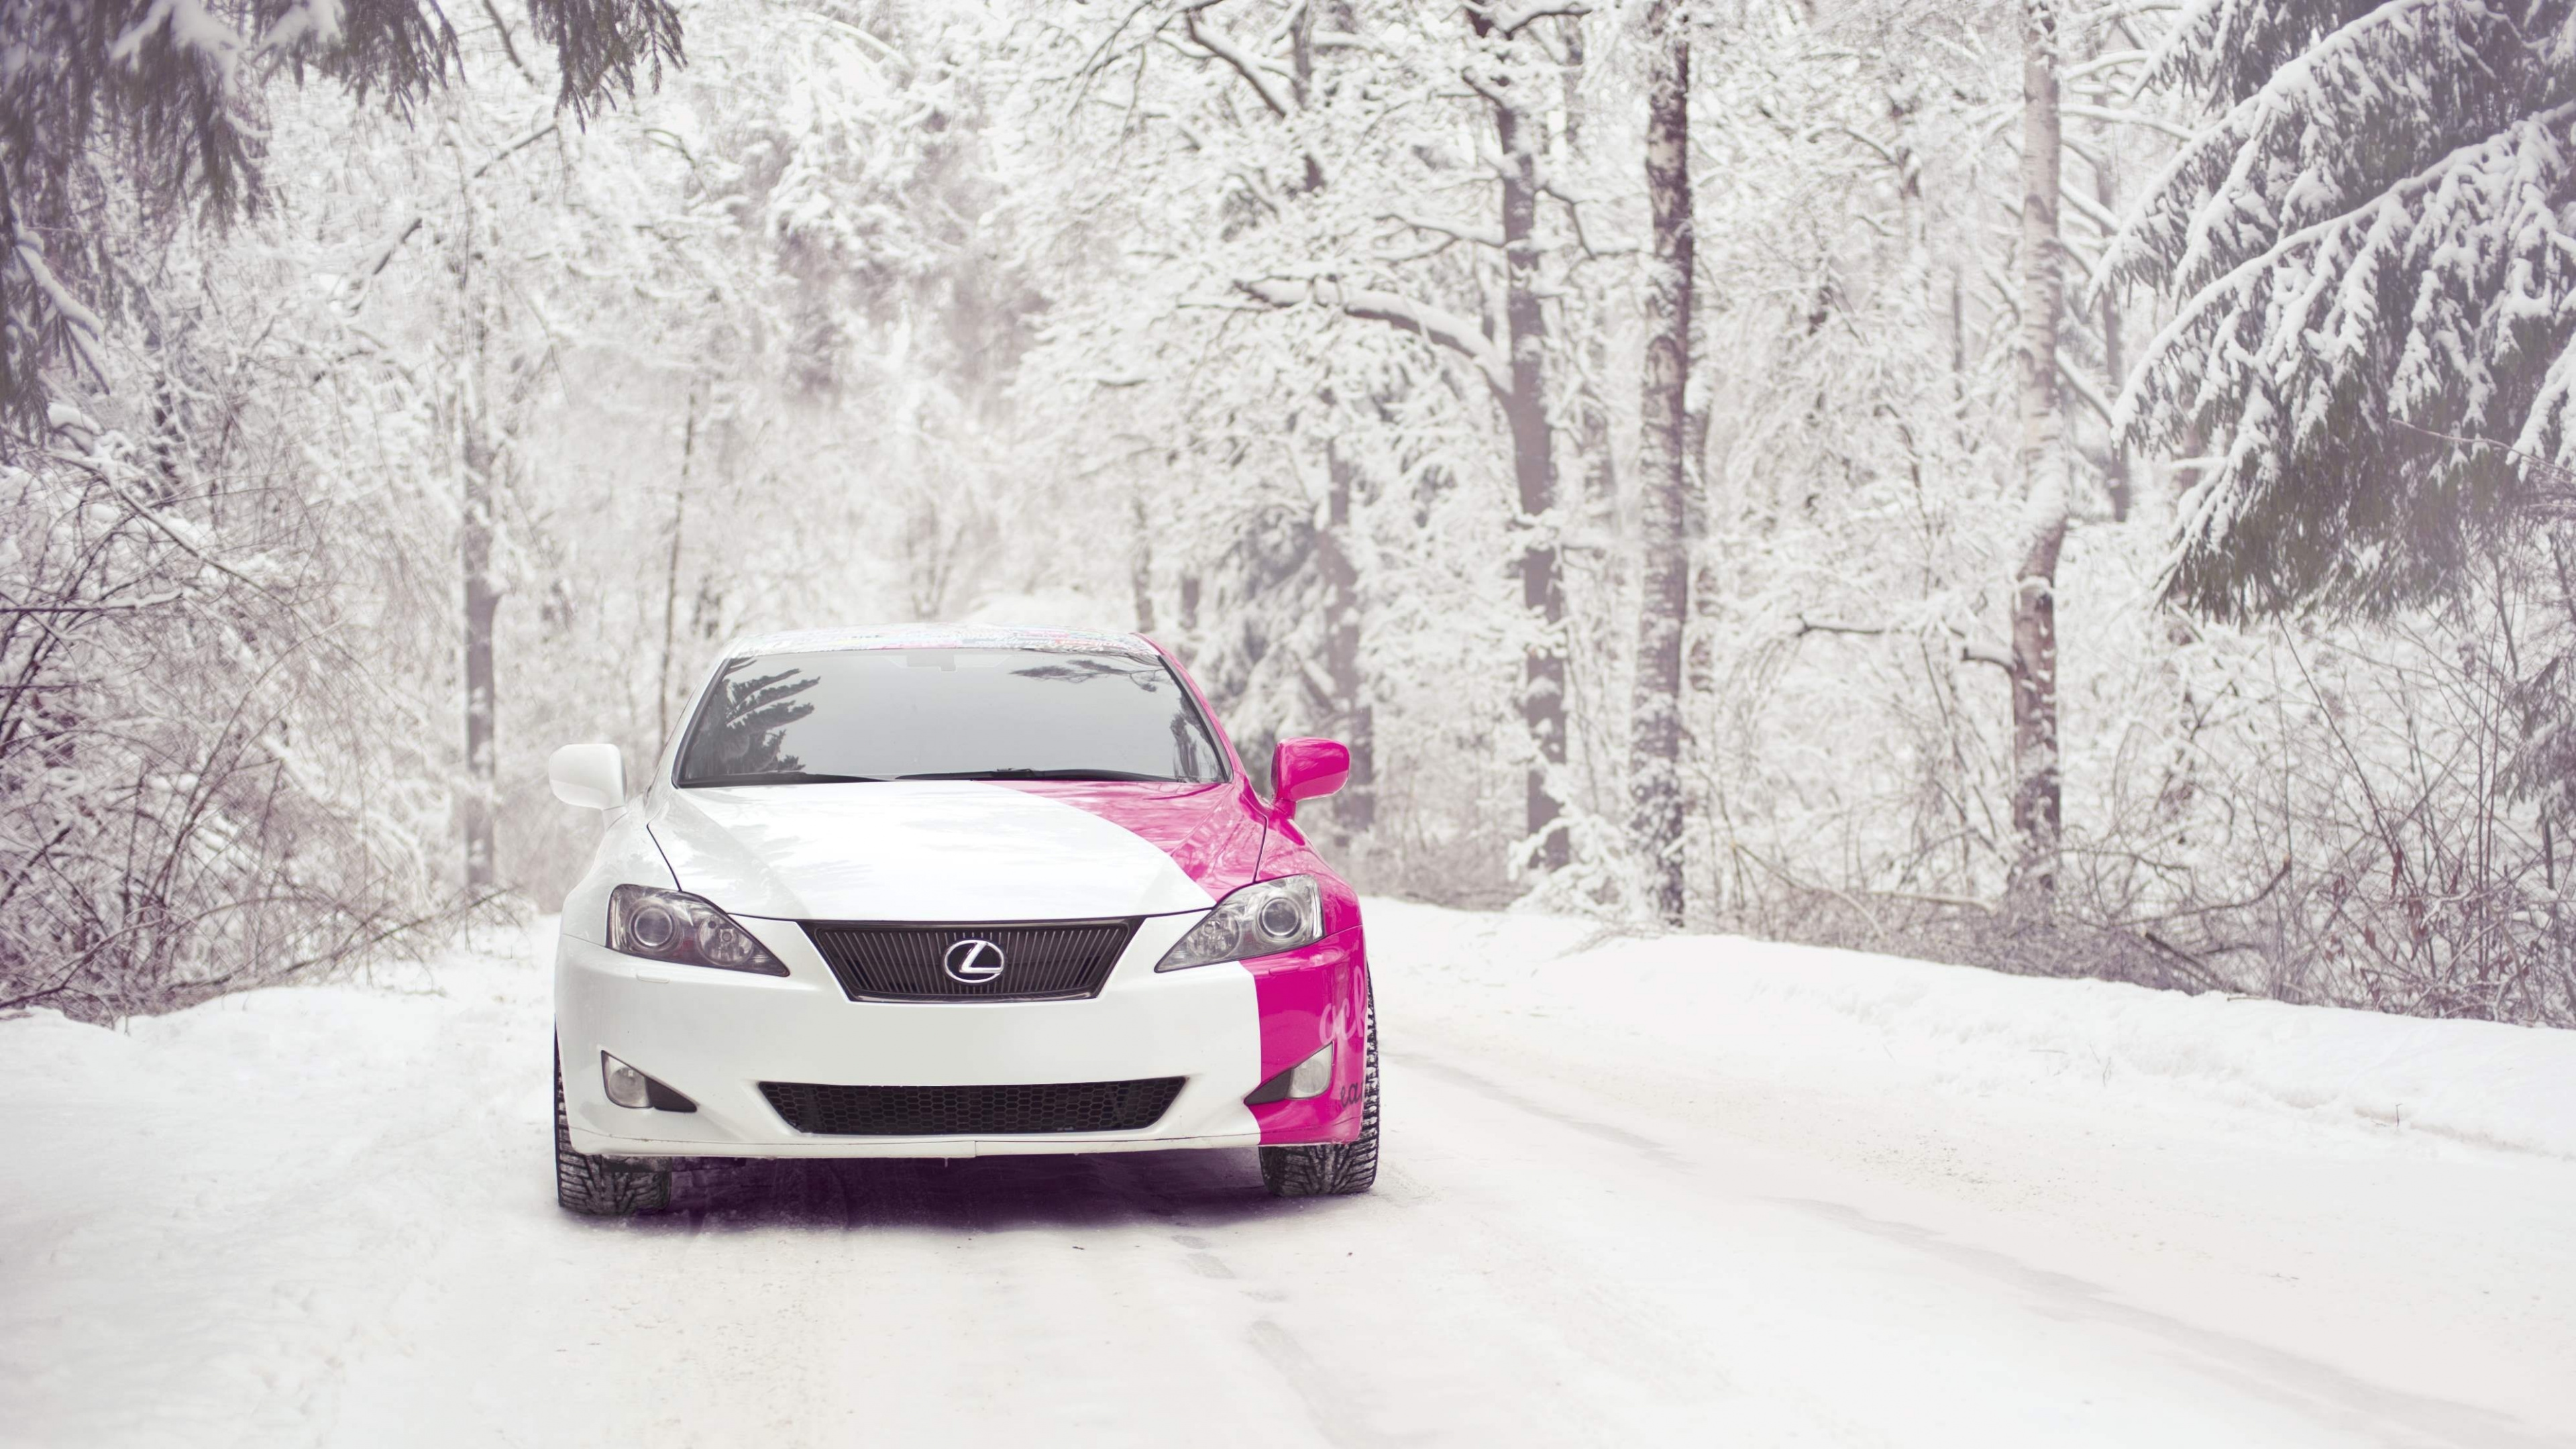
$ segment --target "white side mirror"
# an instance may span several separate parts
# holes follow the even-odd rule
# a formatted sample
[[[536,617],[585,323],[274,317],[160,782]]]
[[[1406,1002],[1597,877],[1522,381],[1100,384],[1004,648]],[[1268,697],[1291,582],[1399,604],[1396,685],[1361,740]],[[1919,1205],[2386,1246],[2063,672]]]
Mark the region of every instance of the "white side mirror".
[[[549,779],[556,798],[575,806],[604,810],[617,810],[625,804],[626,796],[621,753],[616,745],[604,743],[584,743],[565,746],[554,752],[549,761]]]

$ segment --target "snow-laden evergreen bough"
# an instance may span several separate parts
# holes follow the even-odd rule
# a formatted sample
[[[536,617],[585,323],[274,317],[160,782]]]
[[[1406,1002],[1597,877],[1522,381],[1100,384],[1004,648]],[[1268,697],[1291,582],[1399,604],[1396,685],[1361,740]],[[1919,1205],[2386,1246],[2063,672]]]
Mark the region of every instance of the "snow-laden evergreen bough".
[[[2110,259],[2112,275],[2164,287],[2181,303],[2131,379],[2118,419],[2132,447],[2194,454],[2204,470],[2184,500],[2166,588],[2179,603],[2225,617],[2247,617],[2312,604],[2377,611],[2445,587],[2482,546],[2537,510],[2565,513],[2576,446],[2576,9],[2567,0],[2195,0],[2160,57],[2154,77],[2200,90],[2221,111],[2157,178]]]
[[[462,38],[434,6],[383,0],[0,0],[0,679],[0,1011],[35,1004],[109,1017],[328,969],[457,918],[498,889],[456,894],[440,877],[449,793],[432,740],[449,714],[436,663],[453,656],[421,602],[446,596],[457,482],[487,520],[496,439],[510,406],[470,408],[501,315],[540,287],[488,283],[512,258],[492,237],[531,239],[578,211],[555,193],[510,209],[495,169],[553,159],[567,188],[587,178],[564,139],[679,59],[678,13],[662,0],[536,0]],[[480,772],[468,811],[492,802],[487,687]],[[348,364],[442,344],[436,366]],[[559,251],[600,258],[596,233]]]
[[[134,240],[101,223],[121,201],[137,201],[152,224],[199,209],[219,221],[250,211],[261,202],[268,133],[263,86],[282,67],[300,81],[311,71],[405,118],[461,72],[456,31],[438,6],[397,0],[0,0],[0,294],[0,410],[14,423],[40,429],[50,394],[45,370],[61,362],[103,386],[111,371],[98,356],[108,328],[93,302],[136,286],[134,258],[117,255]],[[654,79],[681,56],[680,18],[667,0],[536,0],[525,12],[536,39],[551,46],[561,74],[556,103],[579,117],[635,89],[639,71]]]

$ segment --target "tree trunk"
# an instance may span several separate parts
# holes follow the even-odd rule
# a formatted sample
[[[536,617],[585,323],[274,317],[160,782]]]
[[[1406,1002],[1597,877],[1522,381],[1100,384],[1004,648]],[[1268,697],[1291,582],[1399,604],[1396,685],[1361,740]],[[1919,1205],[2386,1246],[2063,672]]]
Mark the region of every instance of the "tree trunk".
[[[1582,540],[1587,546],[1609,548],[1619,529],[1618,486],[1611,443],[1611,414],[1597,382],[1609,368],[1609,351],[1596,323],[1595,337],[1586,344],[1587,366],[1593,376],[1581,383],[1573,403],[1577,416],[1577,448],[1580,470]]]
[[[1362,620],[1358,590],[1359,572],[1350,552],[1352,497],[1360,469],[1329,441],[1325,452],[1330,486],[1326,525],[1318,535],[1318,569],[1327,592],[1322,672],[1333,696],[1328,703],[1332,731],[1350,750],[1351,772],[1343,789],[1332,797],[1330,812],[1339,846],[1347,846],[1351,838],[1374,825],[1373,717],[1361,664]]]
[[[1526,828],[1535,845],[1532,861],[1545,871],[1564,867],[1572,855],[1556,781],[1567,759],[1565,716],[1566,665],[1561,637],[1565,606],[1555,518],[1555,477],[1545,387],[1546,326],[1539,295],[1538,246],[1534,235],[1540,182],[1538,150],[1545,130],[1521,110],[1507,75],[1495,74],[1486,93],[1493,114],[1501,168],[1501,230],[1505,256],[1505,322],[1511,391],[1503,404],[1511,436],[1520,514],[1529,539],[1520,559],[1524,604],[1541,627],[1525,656],[1521,711],[1536,753],[1527,775]],[[1484,12],[1470,11],[1471,24],[1481,37],[1492,28]]]
[[[2099,307],[2105,373],[2111,394],[2117,395],[2126,379],[2121,310],[2117,290],[2106,286],[2100,289]],[[2136,503],[2132,467],[2117,432],[2106,427],[2106,479],[2112,520],[2125,523]],[[2106,213],[2119,213],[2113,170],[2105,161],[2094,166],[2097,197]],[[2109,148],[2107,137],[2104,142],[2106,153]]]
[[[2017,849],[2007,888],[2007,905],[2020,917],[2045,917],[2053,909],[2060,858],[2061,813],[2054,577],[2068,522],[2068,494],[2057,376],[2056,335],[2063,304],[2059,226],[2061,151],[2056,0],[2024,0],[2025,99],[2022,165],[2023,195],[2020,387],[2021,460],[2025,489],[2024,539],[2012,599],[2013,820]]]
[[[494,816],[497,794],[493,636],[499,593],[490,574],[493,533],[493,473],[497,463],[478,396],[464,409],[461,562],[464,621],[464,703],[466,786],[463,815],[466,888],[475,895],[491,890],[496,881]]]
[[[497,805],[496,712],[493,636],[499,593],[492,576],[495,473],[500,464],[489,415],[490,323],[473,285],[475,219],[469,202],[452,264],[465,338],[456,387],[460,483],[460,566],[463,615],[464,751],[465,783],[461,807],[465,887],[471,895],[491,891],[497,880],[494,819]]]
[[[1158,629],[1152,586],[1154,571],[1152,542],[1153,524],[1148,508],[1144,489],[1140,485],[1131,493],[1130,504],[1131,533],[1130,580],[1132,607],[1138,632],[1152,636]]]
[[[671,536],[667,554],[662,645],[656,691],[657,713],[656,742],[668,740],[670,730],[671,676],[675,660],[676,636],[676,605],[685,526],[685,513],[694,454],[698,399],[694,382],[687,396],[682,459],[675,492]]]
[[[1617,481],[1610,439],[1612,418],[1602,391],[1610,362],[1599,287],[1587,289],[1585,300],[1590,335],[1585,344],[1585,374],[1579,381],[1574,399],[1582,517],[1587,543],[1607,550],[1617,526]],[[1584,16],[1575,14],[1560,17],[1560,38],[1566,57],[1561,83],[1563,154],[1570,160],[1580,155],[1584,134],[1582,70],[1585,63]]]
[[[1652,227],[1652,255],[1646,269],[1646,337],[1641,384],[1639,623],[1631,737],[1631,842],[1640,863],[1644,901],[1658,919],[1677,926],[1683,919],[1682,790],[1680,774],[1682,645],[1689,600],[1686,530],[1689,348],[1694,276],[1694,239],[1688,157],[1688,17],[1675,14],[1671,0],[1656,0],[1648,12],[1647,32],[1653,48],[1648,79],[1645,172]]]
[[[1722,504],[1712,453],[1712,413],[1716,383],[1706,332],[1707,308],[1699,305],[1694,274],[1694,302],[1688,337],[1694,372],[1686,387],[1684,428],[1685,540],[1690,566],[1687,620],[1684,635],[1683,792],[1685,829],[1683,866],[1686,882],[1693,865],[1694,823],[1698,824],[1703,915],[1719,916],[1729,908],[1728,879],[1742,862],[1731,855],[1717,770],[1723,735],[1718,703],[1720,608],[1727,580],[1725,542],[1717,526]]]

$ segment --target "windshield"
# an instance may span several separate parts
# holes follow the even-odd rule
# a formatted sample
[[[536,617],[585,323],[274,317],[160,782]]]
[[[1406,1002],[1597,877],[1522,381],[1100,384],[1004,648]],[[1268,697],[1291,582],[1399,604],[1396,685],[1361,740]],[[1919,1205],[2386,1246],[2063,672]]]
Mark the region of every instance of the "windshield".
[[[675,783],[681,787],[908,779],[1090,779],[1217,782],[1228,774],[1211,732],[1172,670],[1159,658],[1110,653],[1062,653],[1003,648],[901,648],[777,654],[729,659],[698,710],[680,753]]]

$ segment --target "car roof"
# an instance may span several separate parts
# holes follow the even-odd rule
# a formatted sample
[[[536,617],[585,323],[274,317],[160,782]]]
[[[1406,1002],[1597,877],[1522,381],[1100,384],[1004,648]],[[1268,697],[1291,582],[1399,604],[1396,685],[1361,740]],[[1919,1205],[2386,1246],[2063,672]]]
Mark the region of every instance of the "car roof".
[[[1114,653],[1156,658],[1157,650],[1140,635],[1033,625],[910,623],[783,631],[744,637],[733,642],[725,652],[726,659],[775,654],[859,650],[968,648],[1021,650],[1058,653]]]

